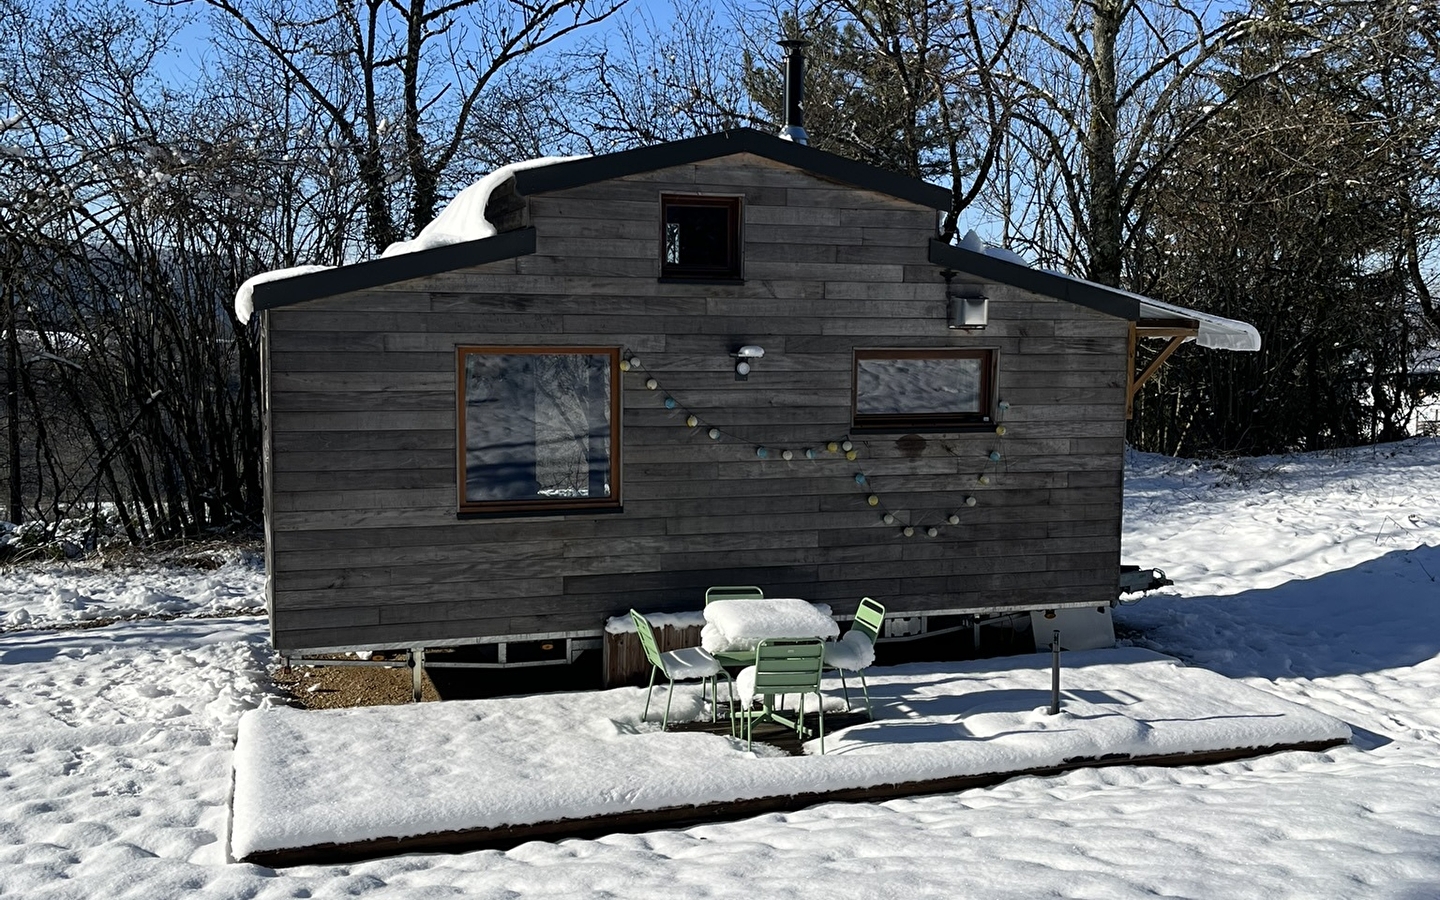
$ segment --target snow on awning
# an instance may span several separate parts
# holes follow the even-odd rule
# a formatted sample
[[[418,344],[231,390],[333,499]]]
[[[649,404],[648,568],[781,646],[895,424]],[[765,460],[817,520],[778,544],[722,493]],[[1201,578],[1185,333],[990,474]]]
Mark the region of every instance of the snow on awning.
[[[1046,269],[1041,271],[1111,294],[1132,299],[1139,303],[1141,320],[1150,320],[1149,324],[1159,324],[1169,320],[1190,320],[1184,324],[1194,323],[1199,327],[1196,336],[1184,338],[1206,348],[1253,352],[1260,350],[1262,341],[1257,329],[1248,323],[1160,301],[1143,295],[1080,278],[1060,271]],[[958,244],[962,248],[1007,262],[1032,268],[1027,260],[1006,248],[987,244],[971,229]]]
[[[1194,340],[1197,345],[1209,348],[1252,352],[1261,349],[1261,338],[1256,328],[1248,323],[1211,314],[1148,298],[1141,297],[1141,316],[1146,319],[1168,319],[1178,316],[1191,319],[1198,323],[1198,333]]]

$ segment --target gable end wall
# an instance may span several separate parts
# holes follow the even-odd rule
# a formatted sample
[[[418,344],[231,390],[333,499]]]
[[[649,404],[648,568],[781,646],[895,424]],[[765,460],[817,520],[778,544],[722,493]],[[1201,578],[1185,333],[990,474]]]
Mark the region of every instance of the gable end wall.
[[[630,607],[651,611],[696,610],[709,583],[761,584],[769,595],[826,601],[845,614],[866,594],[885,602],[891,613],[1108,601],[1114,597],[1120,528],[1126,344],[1126,322],[1020,291],[991,292],[990,327],[974,334],[946,329],[944,283],[926,256],[937,218],[934,209],[831,183],[756,157],[740,156],[529,197],[528,220],[537,230],[536,254],[265,312],[269,397],[267,541],[274,641],[281,651],[361,646],[409,646],[513,635],[595,630]],[[746,441],[711,441],[644,387],[645,372],[623,375],[623,514],[463,520],[456,518],[455,346],[481,344],[621,345],[691,412]],[[855,435],[859,460],[832,454],[805,461],[802,451],[848,435],[851,406],[851,354],[855,347],[991,347],[999,352],[998,397],[1007,401],[1006,433],[926,434],[919,449],[893,435]],[[659,193],[691,191],[745,195],[745,282],[739,286],[658,283]],[[860,470],[900,520],[941,527],[939,536],[904,538],[871,507],[853,477]],[[735,382],[730,352],[748,342],[766,348],[747,383]],[[755,444],[776,448],[769,460],[756,459]]]

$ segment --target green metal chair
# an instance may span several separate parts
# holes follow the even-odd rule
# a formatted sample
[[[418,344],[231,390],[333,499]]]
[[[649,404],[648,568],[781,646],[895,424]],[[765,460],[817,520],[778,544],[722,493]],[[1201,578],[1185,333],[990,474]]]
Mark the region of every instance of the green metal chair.
[[[668,718],[676,681],[702,680],[702,701],[705,683],[711,684],[712,722],[718,719],[718,676],[723,674],[730,683],[731,705],[733,710],[733,682],[718,660],[704,649],[697,647],[661,652],[655,640],[653,627],[643,615],[631,608],[630,612],[646,656],[652,666],[647,693],[646,703],[641,721],[646,721],[657,670],[666,676],[668,683],[666,708],[662,722],[662,730],[668,729]],[[733,715],[730,729],[734,733]]]
[[[737,600],[764,599],[763,590],[757,586],[712,586],[705,591],[705,606],[717,600]],[[744,666],[753,663],[753,650],[727,652],[723,651],[713,654],[724,666]]]
[[[849,707],[848,686],[844,678],[847,671],[857,673],[861,681],[867,707],[867,712],[873,719],[873,713],[863,670],[873,661],[873,648],[883,626],[886,607],[866,596],[860,602],[853,624],[841,640],[825,645],[825,667],[836,670],[840,675],[847,711]]]
[[[707,605],[716,600],[743,599],[764,599],[764,594],[762,588],[755,586],[712,586],[705,591],[705,604]]]
[[[736,712],[732,703],[732,714],[744,717],[747,749],[753,749],[753,727],[756,721],[772,721],[795,729],[797,736],[802,739],[811,731],[803,726],[806,694],[813,693],[817,696],[820,749],[824,755],[824,708],[820,685],[825,643],[817,638],[805,639],[767,639],[760,642],[754,654],[754,665],[740,674],[740,698],[748,708]],[[785,694],[799,694],[799,701],[794,720],[783,715],[777,697],[781,702]],[[749,706],[755,695],[761,697],[761,710],[750,710]]]

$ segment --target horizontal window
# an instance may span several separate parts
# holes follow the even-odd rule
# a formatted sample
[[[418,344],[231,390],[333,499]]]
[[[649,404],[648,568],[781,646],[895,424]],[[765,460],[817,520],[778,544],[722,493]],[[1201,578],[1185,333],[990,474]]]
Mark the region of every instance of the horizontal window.
[[[459,510],[463,512],[502,512],[618,508],[620,503],[619,476],[619,348],[503,347],[462,347],[458,348]]]
[[[991,422],[994,385],[994,350],[918,349],[874,350],[856,350],[854,356],[854,426],[859,429],[890,430],[939,430]]]
[[[666,194],[661,197],[661,277],[688,279],[737,279],[741,277],[741,198],[712,196]]]

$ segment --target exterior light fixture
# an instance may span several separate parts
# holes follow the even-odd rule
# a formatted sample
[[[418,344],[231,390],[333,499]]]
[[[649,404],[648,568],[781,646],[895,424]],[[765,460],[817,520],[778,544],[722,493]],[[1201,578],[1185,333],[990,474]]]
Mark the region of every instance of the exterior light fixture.
[[[978,330],[986,327],[988,320],[988,298],[984,295],[981,285],[970,283],[954,284],[955,271],[947,270],[941,273],[946,281],[947,308],[946,313],[948,329],[957,330]]]
[[[755,345],[744,345],[731,355],[736,361],[735,370],[735,381],[746,381],[750,373],[753,361],[763,358],[765,352],[762,347]]]
[[[978,330],[986,327],[988,319],[988,299],[971,286],[970,288],[955,288],[962,293],[950,293],[947,298],[947,326],[953,330]]]

